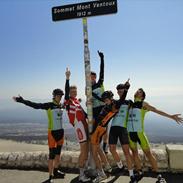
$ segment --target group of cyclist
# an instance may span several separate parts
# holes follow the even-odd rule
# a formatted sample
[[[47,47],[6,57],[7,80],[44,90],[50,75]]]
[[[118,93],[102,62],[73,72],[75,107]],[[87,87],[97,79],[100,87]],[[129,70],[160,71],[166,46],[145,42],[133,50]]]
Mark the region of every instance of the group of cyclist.
[[[53,99],[51,102],[43,103],[37,103],[26,100],[21,96],[13,97],[15,101],[26,105],[35,109],[41,109],[46,110],[48,118],[48,135],[49,157],[48,165],[49,173],[49,178],[47,182],[53,183],[54,178],[64,178],[65,174],[59,168],[62,147],[64,143],[63,110],[67,111],[69,122],[74,128],[77,140],[80,145],[80,152],[78,165],[79,167],[79,182],[88,182],[92,179],[86,174],[89,151],[91,149],[96,168],[96,177],[92,182],[96,183],[101,182],[107,178],[109,174],[122,173],[126,169],[122,162],[121,158],[117,151],[117,144],[119,140],[123,152],[126,160],[127,168],[129,172],[130,179],[130,183],[135,183],[140,181],[143,177],[143,167],[139,156],[137,143],[139,144],[150,163],[153,171],[158,175],[158,168],[156,159],[152,153],[149,142],[144,130],[144,124],[145,114],[150,111],[174,120],[179,124],[183,122],[183,118],[180,117],[180,114],[169,114],[162,111],[145,102],[146,94],[144,90],[140,88],[135,92],[133,100],[127,100],[126,98],[130,85],[129,80],[116,86],[116,90],[119,97],[117,100],[113,98],[114,94],[110,91],[104,91],[104,54],[98,51],[100,59],[100,72],[98,82],[97,80],[97,76],[95,72],[91,72],[93,115],[93,130],[89,134],[88,127],[88,121],[86,113],[81,105],[81,101],[77,97],[77,86],[73,85],[70,85],[70,80],[71,72],[67,67],[65,75],[66,76],[65,93],[60,89],[53,90]],[[116,163],[116,169],[112,168],[108,161],[107,154],[107,144],[112,155]],[[161,178],[156,181],[160,183],[163,179],[160,175]],[[64,95],[64,102],[62,105],[61,100]],[[110,130],[108,125],[111,122]]]

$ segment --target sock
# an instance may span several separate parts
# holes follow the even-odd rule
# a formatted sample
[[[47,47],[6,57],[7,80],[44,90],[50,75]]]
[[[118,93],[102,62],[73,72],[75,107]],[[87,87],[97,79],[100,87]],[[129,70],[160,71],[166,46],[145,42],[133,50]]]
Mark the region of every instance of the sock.
[[[84,168],[80,168],[80,176],[83,176],[84,174]]]
[[[129,170],[129,176],[131,176],[129,177],[134,176],[134,174],[133,170]]]
[[[119,167],[120,169],[123,168],[123,165],[121,161],[117,162],[118,169]]]
[[[99,175],[104,176],[105,176],[105,173],[103,169],[99,170],[101,169],[98,169],[97,172]]]

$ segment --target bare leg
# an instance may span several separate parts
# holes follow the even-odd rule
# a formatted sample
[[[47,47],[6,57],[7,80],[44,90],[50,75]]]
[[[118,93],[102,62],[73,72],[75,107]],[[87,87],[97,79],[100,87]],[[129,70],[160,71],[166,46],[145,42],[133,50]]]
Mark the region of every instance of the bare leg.
[[[133,157],[136,169],[139,170],[143,169],[142,168],[141,164],[141,160],[138,153],[138,149],[131,149],[133,154]]]
[[[107,130],[106,132],[103,136],[103,142],[107,144],[108,142],[108,135]]]
[[[143,150],[143,151],[150,163],[152,167],[152,170],[156,172],[157,172],[158,168],[156,159],[152,153],[150,149],[146,150]]]
[[[98,151],[98,155],[99,155],[101,160],[104,165],[105,166],[109,164],[105,153],[104,152],[99,145]]]
[[[60,164],[60,159],[61,155],[56,155],[54,161],[54,168],[58,168]]]
[[[99,158],[98,153],[100,149],[100,145],[96,145],[92,144],[92,150],[93,158],[95,162],[96,166],[97,169],[101,170],[102,168],[102,166]]]
[[[79,166],[80,168],[84,168],[86,162],[88,157],[88,150],[89,152],[88,142],[82,142],[84,143],[80,143],[80,149],[79,162]]]
[[[121,161],[121,160],[116,150],[116,145],[112,144],[110,144],[109,147],[111,153],[115,161],[117,162]]]
[[[122,149],[124,153],[126,160],[128,168],[128,170],[132,170],[133,168],[133,163],[131,157],[129,146],[127,143],[126,145],[122,145]]]
[[[54,165],[54,160],[50,159],[48,162],[49,175],[51,175],[49,176],[53,175]]]

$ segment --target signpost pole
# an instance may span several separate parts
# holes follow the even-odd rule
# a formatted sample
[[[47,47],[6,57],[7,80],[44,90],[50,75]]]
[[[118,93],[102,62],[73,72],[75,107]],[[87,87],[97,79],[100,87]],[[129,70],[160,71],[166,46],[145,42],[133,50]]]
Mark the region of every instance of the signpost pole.
[[[91,133],[93,128],[93,115],[92,98],[92,90],[91,77],[90,54],[88,43],[88,29],[87,18],[83,18],[83,28],[84,46],[84,61],[85,71],[86,89],[86,101],[87,107],[88,123],[88,127],[89,133]],[[91,144],[89,144],[89,150],[88,165],[88,173],[91,173],[89,174],[93,175],[95,174],[95,170],[94,170],[96,166],[95,167],[95,162],[94,162],[91,150]]]
[[[92,88],[90,76],[91,72],[90,65],[90,54],[88,44],[88,33],[87,18],[83,18],[83,28],[84,44],[84,59],[85,73],[86,89],[86,97],[87,109],[88,119],[88,123],[89,133],[93,132],[92,131],[93,125],[93,117],[92,100]]]

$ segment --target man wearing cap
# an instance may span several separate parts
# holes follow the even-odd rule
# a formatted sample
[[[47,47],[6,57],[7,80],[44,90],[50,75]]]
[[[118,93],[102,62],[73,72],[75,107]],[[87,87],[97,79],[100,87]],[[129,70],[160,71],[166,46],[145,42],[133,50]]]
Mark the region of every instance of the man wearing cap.
[[[23,97],[19,96],[17,97],[13,97],[14,101],[18,102],[33,108],[36,109],[40,109],[45,110],[47,111],[48,121],[48,136],[49,156],[48,166],[49,172],[49,178],[47,182],[49,183],[53,183],[53,178],[64,178],[65,174],[58,169],[60,162],[60,158],[62,146],[64,142],[64,136],[63,121],[62,116],[63,112],[63,108],[61,105],[61,101],[62,97],[64,94],[62,90],[60,89],[54,89],[52,95],[53,93],[53,98],[52,102],[44,103],[37,103],[26,100]]]

